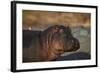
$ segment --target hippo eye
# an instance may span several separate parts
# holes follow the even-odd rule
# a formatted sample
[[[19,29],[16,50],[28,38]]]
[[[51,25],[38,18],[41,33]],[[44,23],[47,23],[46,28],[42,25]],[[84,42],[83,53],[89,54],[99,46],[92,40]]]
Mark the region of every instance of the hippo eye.
[[[59,30],[55,29],[52,31],[56,32]]]
[[[58,30],[60,28],[57,27],[54,29]]]

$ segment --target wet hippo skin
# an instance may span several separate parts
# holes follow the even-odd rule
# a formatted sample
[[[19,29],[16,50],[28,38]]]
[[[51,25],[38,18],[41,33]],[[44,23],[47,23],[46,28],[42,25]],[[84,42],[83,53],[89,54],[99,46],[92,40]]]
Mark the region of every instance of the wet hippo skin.
[[[60,57],[61,54],[65,52],[75,51],[80,48],[79,41],[74,37],[73,36],[71,32],[71,29],[68,27],[67,27],[60,25],[56,25],[49,27],[43,31],[35,31],[23,30],[23,62],[33,62],[46,61],[50,61],[55,60],[59,57]]]

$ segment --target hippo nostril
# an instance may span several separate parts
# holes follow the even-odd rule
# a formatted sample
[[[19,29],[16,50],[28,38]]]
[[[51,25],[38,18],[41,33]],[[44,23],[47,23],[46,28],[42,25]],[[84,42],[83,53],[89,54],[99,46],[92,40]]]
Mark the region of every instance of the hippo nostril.
[[[72,41],[71,39],[73,50],[75,51],[79,49],[80,48],[79,41],[77,39],[73,39]]]
[[[78,40],[77,43],[76,41],[74,45],[76,49],[79,49],[80,47]]]

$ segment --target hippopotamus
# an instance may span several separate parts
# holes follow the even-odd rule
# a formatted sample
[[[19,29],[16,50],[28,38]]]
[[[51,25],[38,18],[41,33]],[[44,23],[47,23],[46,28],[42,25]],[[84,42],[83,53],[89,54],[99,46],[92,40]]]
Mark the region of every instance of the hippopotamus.
[[[43,31],[31,31],[30,34],[26,35],[27,34],[26,31],[24,31],[23,36],[23,62],[35,62],[50,61],[54,61],[59,57],[65,52],[69,52],[78,50],[80,47],[80,45],[78,39],[77,39],[72,35],[70,27],[66,27],[61,25],[54,25],[49,27]]]

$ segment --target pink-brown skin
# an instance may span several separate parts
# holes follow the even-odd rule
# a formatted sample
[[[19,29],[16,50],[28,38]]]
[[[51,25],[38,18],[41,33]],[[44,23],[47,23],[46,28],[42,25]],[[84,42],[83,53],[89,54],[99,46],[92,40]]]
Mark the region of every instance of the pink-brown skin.
[[[60,25],[56,25],[52,26],[48,28],[41,33],[41,39],[40,37],[41,41],[41,45],[42,49],[40,54],[44,62],[45,61],[49,61],[57,59],[62,53],[66,52],[75,51],[80,48],[79,41],[75,38],[73,37],[71,33],[71,29],[69,27],[65,27]]]

